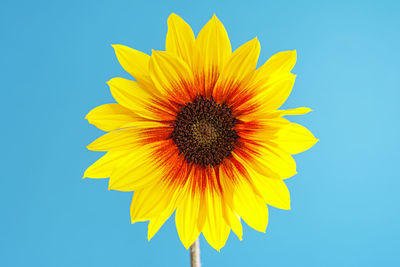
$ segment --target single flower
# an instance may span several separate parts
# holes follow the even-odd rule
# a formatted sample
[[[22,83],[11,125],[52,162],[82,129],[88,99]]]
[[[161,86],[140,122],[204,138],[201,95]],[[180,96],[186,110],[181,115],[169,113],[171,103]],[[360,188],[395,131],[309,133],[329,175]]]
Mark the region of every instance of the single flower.
[[[108,152],[85,171],[84,178],[109,178],[109,189],[121,191],[134,191],[130,212],[132,222],[148,221],[148,239],[150,240],[174,211],[177,230],[183,245],[187,248],[196,240],[201,232],[212,247],[219,250],[224,246],[231,230],[242,240],[242,220],[257,231],[265,232],[268,221],[268,205],[283,209],[290,209],[290,198],[288,190],[283,180],[296,174],[296,164],[291,155],[307,150],[318,141],[305,127],[284,119],[284,115],[300,115],[310,112],[309,108],[278,110],[288,97],[295,81],[295,76],[291,71],[296,61],[296,50],[277,53],[256,70],[260,47],[257,37],[232,52],[227,32],[215,14],[195,38],[191,27],[177,15],[171,14],[168,20],[168,31],[166,39],[166,51],[153,51],[151,56],[122,45],[113,45],[118,59],[123,68],[137,80],[114,78],[107,82],[117,103],[102,105],[90,111],[86,117],[90,123],[107,132],[88,146],[88,150]]]

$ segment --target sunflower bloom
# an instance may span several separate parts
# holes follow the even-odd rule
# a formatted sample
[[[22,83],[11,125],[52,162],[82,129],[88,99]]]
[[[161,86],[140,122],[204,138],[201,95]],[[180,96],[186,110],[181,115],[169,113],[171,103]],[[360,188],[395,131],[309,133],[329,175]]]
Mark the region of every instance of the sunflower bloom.
[[[258,69],[256,69],[261,46],[256,38],[244,44],[233,52],[227,33],[222,23],[214,15],[202,29],[196,39],[190,26],[177,15],[171,14],[168,20],[168,29],[165,51],[152,51],[151,56],[123,45],[113,45],[120,65],[137,81],[120,78],[114,78],[107,82],[117,103],[101,105],[88,113],[86,119],[101,130],[108,132],[87,146],[91,151],[107,151],[107,153],[86,170],[84,177],[95,178],[109,178],[109,189],[121,191],[134,191],[130,211],[132,224],[139,221],[148,221],[148,239],[150,240],[165,222],[174,212],[177,231],[183,244],[187,248],[196,240],[201,232],[212,247],[219,250],[224,246],[231,230],[242,240],[242,220],[257,231],[265,232],[268,221],[268,205],[283,209],[290,209],[290,198],[288,190],[283,180],[296,174],[296,165],[292,155],[305,151],[318,141],[305,127],[287,120],[284,115],[302,115],[312,110],[304,107],[286,110],[278,110],[290,94],[296,78],[291,72],[296,60],[296,50],[277,53]]]

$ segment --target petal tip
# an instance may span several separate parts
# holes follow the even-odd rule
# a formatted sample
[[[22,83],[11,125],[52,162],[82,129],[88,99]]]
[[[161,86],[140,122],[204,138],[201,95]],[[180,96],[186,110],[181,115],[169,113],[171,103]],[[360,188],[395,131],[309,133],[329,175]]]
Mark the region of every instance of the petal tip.
[[[181,17],[175,13],[171,13],[168,18],[167,21],[167,23],[169,23],[172,21],[170,20],[181,19]]]
[[[106,84],[110,86],[113,82],[113,80],[116,78],[113,78],[111,79],[107,81],[106,80]]]
[[[209,20],[212,21],[217,24],[221,23],[222,25],[222,23],[216,15],[214,12],[213,15],[211,19]]]
[[[150,234],[148,231],[147,239],[149,243],[154,236],[154,234]]]
[[[123,45],[117,44],[111,44],[111,47],[115,50],[116,50],[121,46]]]

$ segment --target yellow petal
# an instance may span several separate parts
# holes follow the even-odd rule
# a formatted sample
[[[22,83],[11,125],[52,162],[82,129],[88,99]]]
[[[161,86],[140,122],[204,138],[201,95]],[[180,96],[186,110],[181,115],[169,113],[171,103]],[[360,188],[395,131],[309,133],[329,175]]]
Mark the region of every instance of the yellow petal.
[[[83,177],[94,178],[105,178],[110,177],[111,174],[121,158],[128,153],[125,151],[115,151],[111,152],[108,152],[89,167],[86,170]]]
[[[107,83],[114,98],[117,102],[126,108],[139,115],[148,118],[152,118],[156,117],[149,111],[145,109],[149,102],[149,94],[140,87],[137,82],[122,78],[117,77],[110,80]]]
[[[255,122],[257,126],[257,130],[247,128],[249,127],[245,124],[238,124],[236,127],[240,133],[241,130],[245,135],[247,139],[264,141],[267,140],[274,139],[279,131],[281,131],[285,126],[291,124],[287,119],[283,118],[279,114],[274,118],[252,118],[251,117],[249,121],[249,116],[243,116],[240,120],[244,122],[251,122],[249,123]]]
[[[223,216],[223,209],[225,209],[224,205],[220,196],[216,193],[209,189],[206,193],[207,216],[202,232],[204,236],[210,245],[215,249],[219,251],[225,244],[228,238],[230,231],[230,227],[226,223]]]
[[[274,110],[279,108],[286,100],[290,94],[292,90],[295,81],[296,75],[289,73],[285,75],[281,75],[279,79],[272,81],[268,81],[264,86],[260,88],[258,94],[255,98],[261,99],[263,107],[268,110]]]
[[[113,104],[105,104],[97,107],[93,109],[86,115],[85,119],[87,119],[90,123],[94,125],[98,128],[104,131],[111,131],[126,127],[128,125],[134,121],[134,114],[130,110],[125,108],[121,105],[112,103]]]
[[[145,221],[149,220],[158,216],[167,209],[171,201],[175,201],[176,198],[180,197],[180,191],[174,188],[159,180],[152,184],[143,188],[135,192],[132,199],[131,208],[131,219],[132,223],[140,221]]]
[[[285,129],[280,132],[277,138],[273,141],[289,153],[294,154],[300,153],[312,147],[318,140],[309,130],[304,127],[296,123],[292,123],[285,128]]]
[[[147,84],[149,80],[148,68],[150,56],[144,53],[126,46],[117,44],[112,46],[115,50],[116,55],[118,60],[123,68],[137,80],[140,81],[145,81]]]
[[[178,57],[172,55],[167,52],[159,51],[154,51],[151,57],[149,66],[150,70],[150,75],[153,82],[158,89],[165,94],[175,96],[179,96],[179,98],[184,98],[184,101],[189,102],[190,100],[189,95],[191,92],[187,91],[193,83],[193,75],[191,70],[188,66],[183,60]]]
[[[260,174],[255,172],[251,172],[251,179],[256,188],[263,198],[265,202],[269,205],[282,209],[290,209],[290,195],[286,185],[282,180],[268,178]]]
[[[285,150],[284,150],[279,146],[274,143],[269,142],[268,144],[264,146],[259,148],[260,157],[258,158],[260,162],[264,164],[264,166],[277,175],[283,179],[291,177],[297,173],[296,168],[296,163],[291,155]]]
[[[215,15],[213,16],[201,30],[198,35],[195,42],[194,61],[194,71],[200,76],[205,76],[205,79],[216,81],[221,70],[229,58],[232,52],[230,41],[227,33],[223,25]]]
[[[150,221],[148,225],[148,238],[149,242],[150,240],[158,231],[165,222],[172,214],[180,203],[182,199],[182,189],[180,188],[178,189],[177,189],[173,196],[170,200],[168,205],[165,210],[160,213],[157,217],[150,219]]]
[[[295,65],[297,58],[297,53],[295,49],[291,51],[285,51],[277,53],[274,55],[265,63],[257,70],[257,76],[256,74],[257,79],[261,82],[265,81],[269,79],[274,79],[278,77],[283,74],[289,73]]]
[[[148,240],[150,241],[152,238],[158,231],[161,227],[168,219],[172,214],[176,208],[176,203],[170,202],[169,206],[158,216],[154,218],[150,219],[148,226]]]
[[[238,84],[242,81],[251,73],[256,69],[256,67],[260,51],[260,45],[258,39],[254,37],[254,39],[244,44],[234,51],[223,69],[216,85],[216,88],[222,90],[226,93],[231,87],[236,88]]]
[[[175,221],[178,234],[182,243],[187,250],[191,246],[198,237],[200,232],[197,226],[198,219],[200,206],[200,197],[199,193],[193,193],[187,192],[186,195],[178,207],[175,213]]]
[[[299,108],[284,110],[279,111],[281,112],[282,116],[289,115],[303,115],[308,113],[312,111],[313,110],[307,107],[299,107]]]
[[[249,87],[254,88],[258,91],[257,95],[263,99],[262,102],[267,101],[264,105],[269,110],[273,110],[279,108],[286,100],[290,93],[294,83],[295,75],[291,74],[290,72],[296,62],[297,55],[296,50],[288,51],[278,53],[271,57],[266,63],[256,70],[255,74],[249,82]]]
[[[124,158],[120,160],[118,164],[114,169],[110,177],[109,184],[109,190],[126,191],[134,191],[139,190],[148,185],[155,182],[158,182],[163,176],[162,172],[158,169],[156,165],[152,163],[152,159],[148,156],[151,152],[150,150],[144,147],[139,147],[136,149],[128,151],[130,152]]]
[[[221,172],[220,173],[220,180],[223,190],[224,190],[223,195],[223,201],[225,204],[225,208],[223,211],[223,215],[226,222],[232,229],[233,232],[237,235],[240,240],[242,240],[243,230],[242,231],[242,226],[240,218],[233,208],[234,207],[233,202],[233,196],[236,189],[231,177],[227,173]]]
[[[236,234],[240,241],[241,240],[242,240],[243,233],[241,221],[239,216],[232,211],[230,207],[227,206],[224,212],[224,216],[227,223],[232,229],[232,231]]]
[[[273,179],[279,179],[279,180],[283,179],[280,174],[275,171],[277,170],[272,170],[266,163],[265,161],[256,157],[255,157],[250,160],[240,158],[237,154],[233,154],[236,159],[240,162],[242,163],[242,165],[246,167],[246,169],[250,168],[260,174]]]
[[[256,194],[249,182],[243,179],[235,184],[235,192],[233,198],[233,207],[235,212],[251,227],[256,230],[261,232],[265,232],[268,222],[268,210],[267,206],[262,198]]]
[[[97,139],[87,146],[88,149],[94,151],[119,151],[126,150],[135,149],[136,145],[135,141],[137,140],[137,129],[128,128],[127,129],[123,129],[110,132],[105,134]]]
[[[193,32],[190,26],[180,17],[172,12],[168,19],[168,30],[166,40],[166,51],[171,53],[181,58],[190,66],[192,65],[193,49],[195,38]]]

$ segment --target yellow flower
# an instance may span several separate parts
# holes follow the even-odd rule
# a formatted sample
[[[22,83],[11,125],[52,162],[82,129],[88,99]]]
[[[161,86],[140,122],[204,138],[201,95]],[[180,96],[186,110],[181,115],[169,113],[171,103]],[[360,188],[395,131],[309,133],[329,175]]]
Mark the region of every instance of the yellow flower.
[[[114,78],[107,82],[117,103],[102,105],[90,111],[86,118],[89,122],[107,133],[88,145],[88,150],[108,152],[85,171],[84,178],[109,178],[109,189],[123,191],[134,191],[130,212],[132,222],[148,221],[148,239],[150,240],[169,217],[175,212],[176,227],[183,245],[187,248],[196,240],[201,232],[212,247],[219,250],[224,246],[231,230],[242,240],[242,220],[257,231],[265,232],[268,221],[268,205],[283,209],[290,209],[290,198],[288,190],[283,180],[296,174],[296,164],[291,155],[307,150],[318,141],[304,126],[287,121],[283,116],[309,113],[309,108],[277,110],[289,96],[296,77],[290,72],[296,61],[296,50],[277,53],[258,69],[256,67],[260,51],[259,41],[255,38],[232,52],[230,42],[224,26],[214,15],[195,38],[191,27],[177,15],[171,14],[168,20],[168,31],[166,39],[166,51],[153,51],[151,56],[122,45],[113,45],[118,59],[123,68],[137,80]]]

